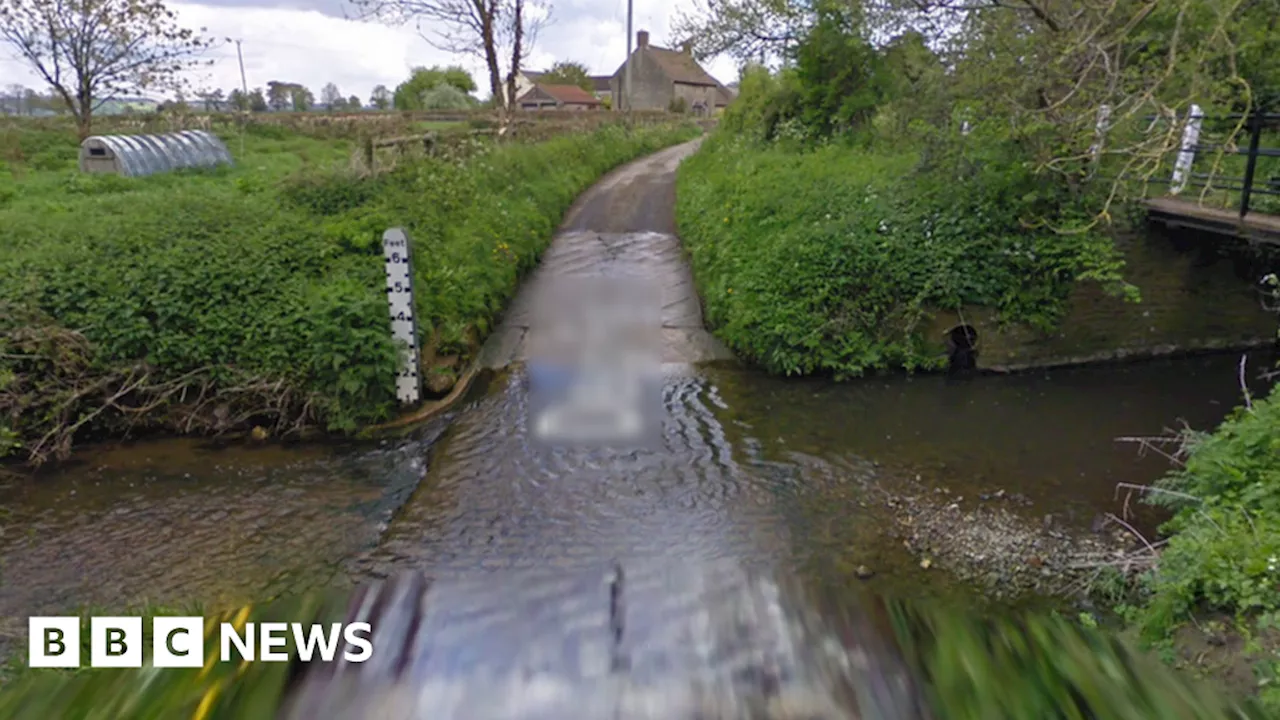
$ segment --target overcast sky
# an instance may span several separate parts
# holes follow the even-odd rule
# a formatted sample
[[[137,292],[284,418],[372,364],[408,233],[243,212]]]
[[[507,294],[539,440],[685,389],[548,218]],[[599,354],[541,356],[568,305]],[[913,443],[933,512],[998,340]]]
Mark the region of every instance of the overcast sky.
[[[489,93],[483,62],[469,57],[453,57],[427,44],[414,27],[394,27],[348,20],[344,18],[344,0],[213,0],[208,4],[170,3],[183,25],[193,28],[205,27],[209,36],[242,40],[246,78],[251,90],[273,80],[300,82],[318,94],[325,83],[334,82],[346,97],[355,94],[367,102],[372,88],[381,83],[393,89],[414,66],[458,63],[470,69],[484,97]],[[560,59],[584,63],[593,74],[613,74],[626,55],[626,0],[553,0],[552,23],[542,31],[527,66],[531,69],[544,69]],[[634,30],[650,30],[653,45],[670,44],[669,27],[678,11],[692,8],[692,0],[634,0]],[[234,43],[214,49],[209,54],[215,65],[202,71],[203,85],[228,91],[241,85]],[[15,83],[46,90],[36,74],[16,58],[10,46],[0,44],[0,89]],[[720,58],[705,64],[709,72],[726,84],[736,79],[736,67],[729,58]]]

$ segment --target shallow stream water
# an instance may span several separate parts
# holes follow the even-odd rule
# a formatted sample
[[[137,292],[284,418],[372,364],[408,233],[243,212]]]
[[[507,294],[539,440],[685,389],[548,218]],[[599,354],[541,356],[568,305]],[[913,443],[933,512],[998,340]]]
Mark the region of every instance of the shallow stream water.
[[[98,607],[221,605],[358,581],[413,567],[437,576],[459,576],[513,567],[586,567],[603,559],[732,556],[750,563],[785,566],[815,579],[846,583],[861,569],[876,573],[871,582],[895,593],[934,595],[955,590],[947,573],[921,568],[896,535],[886,509],[866,499],[868,483],[889,488],[907,481],[943,489],[953,498],[1005,493],[1026,498],[1013,510],[1034,524],[1050,513],[1063,528],[1087,529],[1098,512],[1121,512],[1116,483],[1151,483],[1169,468],[1169,461],[1116,438],[1154,435],[1184,426],[1210,430],[1239,400],[1238,355],[1218,355],[997,377],[889,376],[842,383],[778,379],[735,367],[671,367],[663,391],[666,419],[658,446],[634,451],[554,449],[531,442],[526,429],[527,384],[520,369],[499,376],[465,406],[407,439],[362,445],[213,445],[188,439],[106,444],[85,449],[66,467],[0,487],[0,617],[11,642],[25,631],[24,617]],[[1135,524],[1149,533],[1160,517],[1141,510]],[[1268,354],[1253,354],[1249,366],[1258,371],[1271,361]]]

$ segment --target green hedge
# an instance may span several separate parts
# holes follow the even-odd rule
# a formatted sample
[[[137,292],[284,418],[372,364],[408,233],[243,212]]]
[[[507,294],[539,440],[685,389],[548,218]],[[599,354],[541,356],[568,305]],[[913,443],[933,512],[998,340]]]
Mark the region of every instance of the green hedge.
[[[163,399],[142,421],[166,424],[164,412],[200,391],[270,387],[255,400],[282,412],[285,404],[336,431],[387,418],[394,408],[395,349],[388,333],[380,238],[386,227],[404,226],[414,239],[419,325],[441,353],[466,353],[486,334],[524,271],[533,266],[572,200],[604,172],[626,161],[697,134],[695,127],[611,128],[536,144],[486,145],[462,158],[434,158],[408,162],[372,180],[346,171],[300,172],[279,181],[266,170],[289,156],[262,156],[228,169],[132,179],[72,174],[31,179],[40,188],[0,207],[0,309],[0,454],[33,450],[35,439],[78,422],[134,381],[139,389],[116,398],[116,406],[144,405]],[[113,408],[83,426],[112,431],[111,422],[130,418]]]
[[[753,140],[721,130],[679,169],[677,219],[714,331],[739,354],[775,372],[788,374],[831,373],[839,377],[887,367],[925,368],[940,361],[924,345],[917,330],[932,309],[971,303],[999,308],[1004,318],[1049,328],[1058,319],[1072,283],[1090,278],[1118,285],[1121,264],[1108,237],[1092,232],[1070,235],[1022,226],[1022,218],[1042,208],[1065,205],[1048,183],[1035,177],[1024,163],[1011,162],[994,142],[986,157],[972,150],[960,157],[924,161],[918,149],[870,149],[856,140],[811,146]]]

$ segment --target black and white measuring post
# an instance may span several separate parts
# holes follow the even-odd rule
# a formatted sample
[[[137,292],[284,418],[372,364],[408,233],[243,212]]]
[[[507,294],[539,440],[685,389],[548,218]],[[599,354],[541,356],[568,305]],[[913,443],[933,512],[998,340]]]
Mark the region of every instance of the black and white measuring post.
[[[409,236],[402,228],[391,228],[384,232],[383,245],[386,271],[387,291],[393,338],[403,342],[406,347],[396,381],[397,398],[403,405],[417,404],[421,395],[421,379],[419,367],[419,349],[414,300]]]
[[[1183,190],[1188,182],[1195,155],[1204,116],[1199,105],[1191,104],[1187,120],[1184,126],[1180,149],[1176,159],[1172,177],[1170,194],[1178,194]]]

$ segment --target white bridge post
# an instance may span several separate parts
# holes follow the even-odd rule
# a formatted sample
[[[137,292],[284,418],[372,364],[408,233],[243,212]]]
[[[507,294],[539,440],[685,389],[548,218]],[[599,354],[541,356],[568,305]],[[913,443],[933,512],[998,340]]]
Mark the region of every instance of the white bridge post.
[[[1109,121],[1112,110],[1111,106],[1107,104],[1099,105],[1095,126],[1095,134],[1094,141],[1089,150],[1092,162],[1096,164],[1100,159],[1105,141],[1107,132],[1109,128]]]
[[[1197,105],[1192,103],[1182,136],[1180,149],[1173,172],[1170,193],[1179,194],[1185,187],[1190,177],[1191,169],[1195,154],[1195,147],[1198,142],[1203,118],[1202,109]]]
[[[397,399],[403,404],[409,405],[418,403],[421,395],[421,375],[419,369],[419,351],[415,312],[409,236],[402,228],[391,228],[384,232],[383,241],[388,298],[393,338],[403,342],[406,346],[396,380]]]

